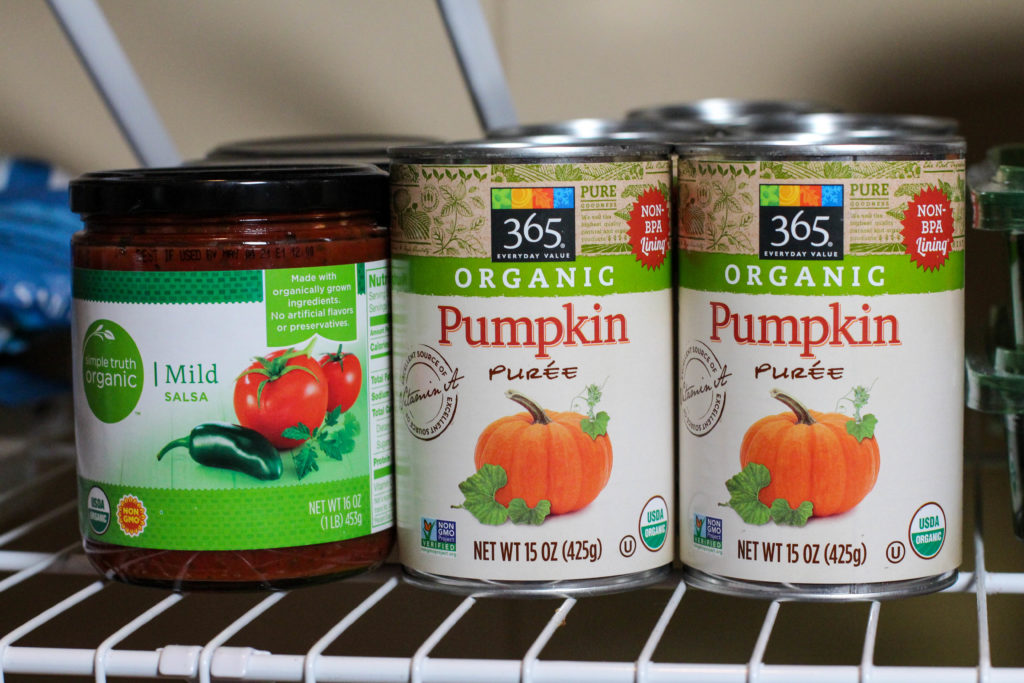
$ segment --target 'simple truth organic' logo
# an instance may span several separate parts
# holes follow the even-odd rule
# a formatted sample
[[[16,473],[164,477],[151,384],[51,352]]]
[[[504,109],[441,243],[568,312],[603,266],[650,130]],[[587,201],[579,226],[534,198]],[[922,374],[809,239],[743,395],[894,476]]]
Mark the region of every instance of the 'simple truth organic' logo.
[[[106,319],[100,319],[93,322],[86,331],[82,352],[82,377],[84,392],[90,409],[97,418],[106,423],[118,423],[133,412],[141,396],[144,380],[143,363],[139,349],[127,331],[118,324]]]

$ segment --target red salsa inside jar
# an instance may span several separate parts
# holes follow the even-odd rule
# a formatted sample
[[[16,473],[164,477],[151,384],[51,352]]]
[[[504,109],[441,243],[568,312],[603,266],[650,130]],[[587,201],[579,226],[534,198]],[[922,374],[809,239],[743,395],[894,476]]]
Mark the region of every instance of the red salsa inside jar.
[[[280,588],[367,570],[384,561],[394,542],[389,339],[387,176],[369,165],[262,165],[129,170],[86,174],[71,183],[71,205],[86,225],[72,241],[74,272],[72,342],[80,520],[86,554],[99,572],[129,582],[180,588]]]

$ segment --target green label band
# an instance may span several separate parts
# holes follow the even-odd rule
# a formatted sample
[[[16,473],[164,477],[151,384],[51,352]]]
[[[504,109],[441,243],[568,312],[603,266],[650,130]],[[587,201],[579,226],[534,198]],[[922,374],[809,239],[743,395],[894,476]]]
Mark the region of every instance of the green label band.
[[[766,293],[810,296],[854,294],[858,295],[915,294],[957,290],[964,287],[964,251],[953,251],[941,269],[923,270],[905,254],[877,255],[849,257],[841,261],[761,260],[755,255],[721,254],[702,252],[683,252],[678,255],[679,286],[691,290],[756,294]]]
[[[122,303],[168,304],[223,303],[246,303],[263,301],[263,275],[261,270],[233,271],[167,271],[151,272],[117,271],[75,268],[73,272],[73,297],[82,300]]]
[[[345,540],[371,534],[372,497],[368,475],[339,481],[296,486],[230,490],[171,490],[109,484],[79,478],[79,507],[82,530],[90,539],[115,545],[168,550],[242,550],[293,547]]]
[[[520,297],[578,296],[590,294],[635,293],[665,290],[671,287],[671,257],[667,256],[665,262],[655,270],[644,268],[633,255],[579,257],[574,262],[501,264],[492,262],[490,258],[442,258],[406,255],[393,257],[393,280],[395,289],[400,292],[439,296]]]

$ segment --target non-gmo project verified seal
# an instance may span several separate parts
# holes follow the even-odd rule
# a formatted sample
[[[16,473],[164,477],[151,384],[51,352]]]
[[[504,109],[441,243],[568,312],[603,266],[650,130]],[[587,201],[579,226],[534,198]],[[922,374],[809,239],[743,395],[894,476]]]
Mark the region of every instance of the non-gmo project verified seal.
[[[716,553],[721,554],[723,546],[722,541],[722,519],[699,514],[695,514],[693,530],[693,541],[695,545]]]
[[[423,517],[421,521],[421,547],[427,550],[453,555],[456,551],[456,523],[452,521],[428,518]]]

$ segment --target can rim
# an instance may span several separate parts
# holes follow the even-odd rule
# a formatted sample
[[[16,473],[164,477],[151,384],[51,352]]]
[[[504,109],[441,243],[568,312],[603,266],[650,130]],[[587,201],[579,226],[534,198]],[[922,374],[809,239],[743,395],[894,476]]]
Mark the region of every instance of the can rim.
[[[389,148],[388,154],[393,163],[474,163],[506,162],[519,160],[540,163],[553,163],[571,160],[596,161],[666,159],[672,148],[672,143],[600,138],[583,140],[572,136],[553,135],[493,140],[473,140],[427,145],[406,146]]]
[[[966,152],[966,141],[960,136],[901,134],[876,138],[863,138],[847,135],[827,135],[815,133],[798,133],[757,138],[734,138],[676,144],[673,149],[682,159],[703,155],[710,155],[723,159],[781,160],[859,158],[962,158]]]

